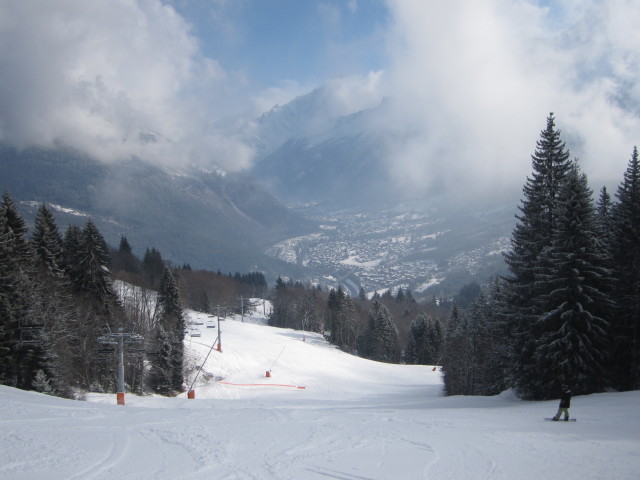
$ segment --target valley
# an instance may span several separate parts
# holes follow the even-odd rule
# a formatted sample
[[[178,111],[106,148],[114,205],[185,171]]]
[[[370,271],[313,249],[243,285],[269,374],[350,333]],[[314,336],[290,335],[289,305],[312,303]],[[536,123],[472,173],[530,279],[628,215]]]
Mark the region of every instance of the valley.
[[[380,293],[388,289],[409,288],[416,297],[443,293],[447,295],[454,294],[458,287],[473,280],[485,282],[497,274],[505,273],[502,253],[508,249],[514,214],[506,207],[476,214],[443,215],[398,207],[386,210],[363,212],[342,210],[325,213],[309,207],[300,207],[296,210],[318,223],[319,231],[307,235],[294,237],[275,244],[266,251],[268,255],[306,268],[318,283],[341,285],[347,288],[352,296],[357,296],[361,286],[369,295],[376,291]]]

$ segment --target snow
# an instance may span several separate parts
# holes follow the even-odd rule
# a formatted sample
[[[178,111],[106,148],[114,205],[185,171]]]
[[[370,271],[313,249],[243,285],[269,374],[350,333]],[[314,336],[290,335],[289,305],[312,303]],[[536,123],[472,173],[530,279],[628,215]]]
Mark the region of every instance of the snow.
[[[543,421],[557,411],[557,402],[521,402],[508,391],[496,397],[442,397],[440,373],[427,366],[387,365],[353,357],[330,346],[319,334],[267,327],[263,318],[255,313],[221,322],[222,353],[213,348],[218,330],[206,327],[211,317],[189,311],[191,326],[200,330],[201,337],[187,337],[185,342],[190,361],[200,364],[210,354],[195,387],[195,399],[187,399],[186,393],[174,398],[126,394],[126,406],[117,406],[115,395],[89,394],[86,401],[72,401],[0,386],[0,479],[325,479],[547,479],[637,479],[640,471],[640,392],[612,393],[573,397],[571,413],[579,419],[574,423]]]
[[[48,207],[59,212],[81,217],[89,217],[90,215],[85,213],[56,204],[47,203]],[[32,207],[36,208],[43,204],[41,202],[31,201],[27,201],[22,203],[24,203]]]

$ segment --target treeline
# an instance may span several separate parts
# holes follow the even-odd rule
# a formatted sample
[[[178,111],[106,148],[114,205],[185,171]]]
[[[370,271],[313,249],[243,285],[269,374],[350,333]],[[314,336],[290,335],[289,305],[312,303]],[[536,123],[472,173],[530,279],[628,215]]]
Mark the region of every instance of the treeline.
[[[190,366],[184,364],[183,342],[186,328],[183,308],[188,307],[211,312],[218,306],[237,311],[241,309],[242,297],[267,291],[266,281],[261,273],[235,275],[191,270],[188,265],[173,269],[154,248],[146,250],[143,260],[133,255],[127,239],[123,237],[117,250],[110,249],[93,222],[89,219],[82,228],[71,224],[62,235],[52,214],[45,204],[39,207],[31,235],[12,198],[5,191],[0,206],[0,384],[67,397],[77,397],[88,391],[114,392],[117,388],[116,353],[113,346],[105,341],[105,334],[118,332],[136,334],[145,340],[141,343],[127,343],[125,359],[127,389],[131,391],[152,391],[163,395],[180,391]]]
[[[122,237],[119,248],[111,252],[114,274],[115,278],[136,286],[153,291],[159,289],[159,282],[165,268],[169,265],[176,281],[183,306],[197,311],[209,313],[216,313],[222,310],[233,313],[241,313],[243,306],[243,299],[258,297],[262,298],[266,296],[269,290],[265,275],[261,272],[240,273],[238,272],[225,274],[206,270],[193,270],[191,266],[187,264],[173,268],[170,262],[162,258],[161,253],[155,248],[147,248],[141,261],[134,255],[126,237]]]
[[[557,397],[562,384],[570,384],[574,393],[585,394],[604,391],[609,388],[623,390],[640,389],[640,165],[635,147],[613,202],[604,186],[596,202],[577,160],[572,161],[551,113],[532,157],[532,173],[526,180],[516,225],[511,238],[511,248],[505,257],[510,273],[485,288],[468,309],[454,306],[449,317],[443,360],[444,385],[447,394],[495,394],[512,387],[521,397],[529,399],[548,399]]]
[[[442,321],[446,318],[447,307],[436,303],[418,304],[409,290],[399,288],[394,296],[390,290],[381,295],[375,294],[370,300],[361,288],[358,298],[349,297],[341,286],[327,291],[320,288],[278,278],[271,294],[273,309],[269,318],[269,325],[323,333],[327,340],[347,352],[378,361],[398,363],[403,362],[414,364],[436,364],[441,357],[444,332]]]

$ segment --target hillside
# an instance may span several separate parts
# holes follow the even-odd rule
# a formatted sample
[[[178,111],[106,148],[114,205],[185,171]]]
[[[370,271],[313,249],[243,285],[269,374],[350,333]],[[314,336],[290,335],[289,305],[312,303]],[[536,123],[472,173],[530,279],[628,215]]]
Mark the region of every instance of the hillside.
[[[286,208],[245,175],[218,172],[192,171],[172,172],[134,159],[114,164],[105,164],[79,152],[65,148],[47,149],[30,148],[20,151],[7,147],[0,147],[0,188],[7,189],[20,207],[26,219],[30,222],[40,202],[51,204],[63,232],[68,223],[83,225],[88,217],[92,218],[108,242],[117,247],[121,234],[127,237],[136,254],[143,255],[145,248],[156,247],[165,258],[179,264],[189,263],[200,268],[227,271],[248,271],[261,270],[277,274],[294,270],[262,253],[265,247],[288,236],[308,232],[313,228],[311,223]]]
[[[126,395],[126,406],[115,406],[115,395],[91,394],[86,402],[59,399],[0,386],[0,421],[4,427],[0,442],[0,477],[15,479],[193,478],[198,479],[407,479],[438,478],[548,480],[587,479],[635,480],[640,469],[640,417],[637,413],[640,392],[610,393],[573,398],[571,413],[579,420],[573,423],[543,421],[557,410],[557,402],[522,402],[508,392],[496,397],[441,397],[440,373],[427,366],[386,365],[350,356],[325,343],[319,335],[265,327],[262,306],[254,314],[222,321],[222,353],[211,349],[218,332],[206,324],[213,318],[190,311],[190,321],[201,334],[184,340],[193,364],[200,364],[211,350],[203,372],[195,388],[195,399]]]

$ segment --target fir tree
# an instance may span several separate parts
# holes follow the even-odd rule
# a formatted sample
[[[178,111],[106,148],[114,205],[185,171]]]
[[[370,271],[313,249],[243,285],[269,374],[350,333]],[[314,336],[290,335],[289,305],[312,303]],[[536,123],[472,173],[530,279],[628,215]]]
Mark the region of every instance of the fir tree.
[[[147,276],[151,282],[152,285],[156,286],[158,281],[160,280],[163,274],[165,266],[160,252],[157,249],[153,248],[151,250],[147,249],[143,258],[143,271]]]
[[[64,279],[64,251],[63,238],[51,213],[43,203],[39,208],[34,223],[34,232],[31,239],[37,269],[44,270],[53,277],[60,279]]]
[[[31,254],[27,238],[27,231],[28,229],[24,220],[20,214],[16,205],[9,193],[6,190],[3,195],[2,212],[6,220],[4,228],[12,231],[14,238],[14,255],[17,260],[22,266],[28,266],[31,262]]]
[[[109,267],[109,260],[108,250],[104,239],[93,222],[89,220],[82,231],[79,248],[81,250],[74,256],[78,259],[77,270],[77,275],[75,279],[75,286],[78,291],[83,293],[87,293],[103,303],[107,307],[117,299],[116,295],[113,289],[111,281],[111,273]]]
[[[521,386],[533,381],[539,373],[533,359],[537,345],[532,327],[541,313],[537,299],[540,295],[548,293],[544,284],[536,281],[536,273],[545,261],[542,252],[550,246],[557,217],[559,192],[569,168],[569,154],[560,138],[560,132],[556,129],[553,113],[547,119],[547,128],[541,132],[535,152],[532,156],[533,173],[527,180],[523,188],[524,197],[511,240],[511,250],[504,256],[511,273],[506,282],[509,309],[507,319],[512,325],[510,329],[514,336],[513,348],[514,356],[512,378]]]
[[[597,239],[598,235],[594,209],[586,177],[575,165],[569,173],[561,192],[552,244],[543,252],[548,261],[537,275],[536,282],[543,284],[548,292],[537,299],[542,313],[535,323],[533,330],[537,347],[533,359],[537,375],[518,385],[519,390],[525,397],[538,399],[553,398],[562,383],[571,384],[574,392],[591,393],[604,389],[604,368],[607,349],[608,318],[611,310],[611,302],[608,295],[611,284],[610,273],[606,267],[606,257]]]
[[[381,302],[374,302],[372,308],[369,312],[369,327],[366,336],[366,357],[376,361],[387,362],[391,362],[395,360],[397,345],[397,329],[387,308]]]
[[[407,337],[407,342],[405,358],[406,363],[412,364],[433,365],[437,363],[440,357],[440,353],[443,336],[442,326],[438,320],[434,320],[423,313],[419,313],[411,323]]]
[[[79,269],[81,258],[81,245],[82,231],[77,225],[69,225],[65,233],[63,241],[63,266],[71,282],[74,286],[80,283],[80,273]]]
[[[149,387],[155,392],[162,395],[168,395],[176,390],[175,386],[174,377],[175,357],[173,336],[165,330],[164,326],[161,324],[156,327],[152,341],[157,351],[151,358],[150,365],[151,365],[148,379]]]
[[[184,359],[184,348],[183,344],[186,326],[178,288],[174,277],[169,268],[165,266],[158,293],[158,302],[160,309],[159,331],[157,335],[159,353],[155,367],[163,372],[158,378],[169,379],[171,390],[180,391],[184,381],[183,365]],[[156,391],[160,391],[164,384],[155,386]],[[167,354],[170,358],[165,358]]]
[[[360,301],[366,301],[367,299],[366,293],[363,287],[360,287],[359,291],[359,295],[358,296]]]
[[[600,193],[596,206],[596,222],[598,234],[602,244],[606,244],[609,243],[612,228],[611,221],[611,215],[612,205],[611,198],[605,186],[603,186]]]
[[[614,381],[617,388],[626,390],[640,388],[640,163],[637,150],[635,146],[622,181],[617,190],[617,203],[612,207],[611,218],[612,232],[609,251],[611,256],[613,272],[617,282],[613,297],[617,304],[617,308],[612,327],[614,340],[613,349]]]
[[[341,284],[336,291],[334,288],[330,291],[327,306],[327,320],[331,333],[330,342],[348,351],[355,349],[356,343],[356,335],[355,326],[353,320],[353,306],[351,301],[345,292]]]
[[[445,335],[445,343],[442,358],[442,368],[444,391],[445,395],[455,395],[464,394],[466,390],[466,378],[469,361],[467,357],[468,351],[466,347],[466,319],[458,307],[456,303],[454,303],[448,319]]]
[[[427,342],[426,338],[427,336],[428,320],[425,314],[421,313],[416,316],[410,325],[407,337],[407,343],[405,357],[406,364],[423,364],[424,355],[423,355],[425,346]]]
[[[486,295],[487,301],[486,305],[490,340],[490,354],[488,359],[485,373],[487,390],[487,394],[493,395],[501,393],[511,385],[511,376],[514,353],[512,346],[514,342],[513,326],[508,317],[508,298],[505,294],[506,289],[504,287],[505,282],[504,278],[497,278],[489,285]]]
[[[15,302],[19,293],[19,286],[18,282],[19,266],[15,254],[16,246],[13,231],[6,226],[7,220],[4,212],[5,206],[0,204],[0,383],[13,386],[17,385],[17,374],[19,339],[19,325]]]

